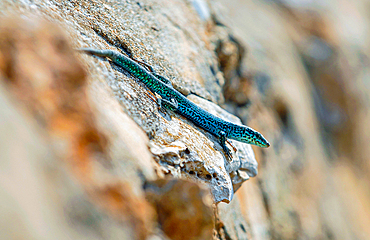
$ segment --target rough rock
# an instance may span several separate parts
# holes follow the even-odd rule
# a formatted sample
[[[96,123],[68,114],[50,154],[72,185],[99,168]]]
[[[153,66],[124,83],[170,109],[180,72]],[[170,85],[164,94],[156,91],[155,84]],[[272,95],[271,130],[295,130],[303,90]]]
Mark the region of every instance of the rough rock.
[[[369,140],[370,102],[369,65],[367,1],[254,1],[194,0],[118,1],[2,0],[0,4],[0,105],[0,164],[1,238],[69,239],[209,239],[211,234],[213,239],[368,239],[370,221]],[[175,88],[201,107],[223,118],[253,127],[265,135],[273,146],[263,149],[232,141],[237,148],[231,162],[226,159],[216,138],[177,114],[159,110],[144,85],[107,60],[76,53],[73,49],[82,47],[117,50],[149,64],[160,74],[170,79]],[[210,210],[208,186],[213,198],[213,215]]]
[[[133,232],[131,228],[113,219],[97,205],[92,203],[91,199],[76,181],[76,176],[70,172],[69,166],[51,149],[48,140],[44,138],[45,133],[41,127],[36,124],[30,116],[25,113],[24,109],[19,109],[20,102],[10,95],[1,77],[0,92],[0,129],[3,136],[0,141],[1,160],[0,193],[1,204],[0,208],[1,220],[1,239],[12,239],[16,238],[23,239],[95,239],[110,238],[133,239]]]
[[[149,182],[145,185],[146,196],[156,209],[158,214],[158,222],[166,235],[171,239],[177,240],[188,239],[211,239],[214,225],[212,208],[213,200],[208,188],[204,185],[181,179],[174,179],[170,180],[164,179],[160,179],[155,181]]]
[[[93,1],[46,1],[20,2],[2,1],[0,5],[2,18],[0,52],[1,59],[0,69],[7,89],[20,103],[20,108],[42,129],[49,148],[66,164],[65,168],[77,181],[93,205],[107,213],[109,219],[122,228],[123,234],[138,239],[163,236],[155,223],[155,211],[160,212],[145,199],[143,189],[144,182],[165,177],[189,178],[207,184],[213,194],[214,202],[230,202],[242,183],[257,174],[257,164],[251,146],[233,142],[238,150],[234,153],[232,162],[227,160],[216,138],[178,115],[159,111],[157,105],[147,94],[147,89],[139,82],[126,74],[123,70],[103,59],[96,59],[76,52],[72,49],[86,46],[99,49],[108,48],[122,51],[153,66],[157,72],[169,78],[177,89],[207,110],[228,120],[240,123],[238,119],[220,108],[214,103],[223,101],[222,92],[223,76],[218,68],[214,50],[214,43],[207,39],[207,28],[212,21],[207,13],[207,6],[200,2],[191,4],[174,1],[172,6],[162,3],[126,3],[118,1],[103,5]],[[202,217],[212,223],[212,217],[204,213]],[[197,239],[202,239],[205,235],[201,230]],[[188,201],[195,201],[195,196]]]
[[[31,146],[27,146],[31,138],[18,148],[24,155],[19,156],[19,161],[28,161],[32,168],[41,167],[45,172],[49,165],[57,164],[50,159],[59,158],[65,170],[69,169],[69,174],[58,181],[68,180],[72,178],[76,179],[90,197],[89,201],[94,202],[96,208],[104,208],[105,212],[97,213],[96,217],[101,216],[102,220],[95,220],[89,211],[98,211],[90,207],[78,209],[81,200],[83,192],[74,190],[67,185],[71,190],[59,195],[58,191],[50,192],[61,198],[66,197],[59,206],[72,222],[76,221],[76,226],[68,230],[72,234],[88,219],[96,221],[95,225],[104,228],[104,214],[109,213],[117,218],[117,220],[109,219],[118,235],[139,239],[145,239],[149,234],[154,213],[150,205],[144,198],[144,193],[136,190],[141,188],[142,181],[135,171],[142,169],[142,174],[148,179],[154,178],[154,171],[149,162],[145,164],[138,164],[152,159],[149,154],[136,154],[134,150],[140,150],[140,145],[133,148],[123,140],[128,137],[127,130],[121,130],[120,121],[115,122],[107,116],[114,111],[113,107],[106,111],[100,113],[106,116],[99,116],[99,120],[110,126],[98,128],[97,117],[88,104],[86,74],[82,66],[77,60],[72,49],[68,44],[60,29],[53,24],[37,19],[30,15],[22,19],[15,17],[2,20],[0,28],[1,35],[0,46],[0,69],[4,87],[11,93],[21,107],[13,107],[24,114],[15,118],[34,124],[25,127],[29,132],[33,127],[40,131],[33,137],[42,139],[45,150],[33,150]],[[54,215],[40,218],[40,224],[47,224],[49,217],[56,217],[55,228],[64,215]],[[46,185],[49,178],[53,179],[53,170],[47,173],[41,179],[35,178],[42,185]],[[15,148],[8,148],[4,156],[9,156],[8,161],[15,157]],[[134,122],[128,118],[122,118],[122,113],[116,115],[115,119],[125,121],[129,127]],[[134,125],[130,131],[138,131],[136,138],[140,138],[145,142],[145,135],[140,134],[140,129]],[[43,157],[43,153],[53,152],[52,156],[44,160],[38,160],[38,153]],[[38,198],[37,187],[29,190],[36,202]],[[32,236],[32,228],[23,230],[20,234]],[[100,103],[106,103],[108,107],[110,101],[106,101],[101,89]],[[22,193],[28,188],[19,186],[16,190]],[[101,235],[107,237],[112,236],[103,229]],[[120,149],[114,149],[118,137]],[[126,161],[124,168],[120,167],[123,157]],[[92,231],[93,237],[98,238],[99,232]],[[10,121],[5,112],[3,116],[5,122]],[[40,231],[33,236],[37,238],[43,236]],[[11,136],[18,137],[17,132],[10,132]],[[119,221],[130,227],[122,227]],[[39,161],[32,162],[33,157]],[[73,194],[67,198],[65,194]],[[29,159],[24,157],[29,153]],[[35,177],[31,172],[29,177]],[[56,181],[54,188],[58,189]],[[40,199],[45,202],[50,199]],[[76,204],[72,202],[76,197]],[[110,137],[113,133],[116,138]],[[28,206],[31,211],[33,206]],[[130,141],[135,138],[131,136]]]
[[[153,154],[159,157],[158,161],[161,163],[163,171],[167,174],[171,174],[177,177],[183,176],[193,178],[209,184],[216,202],[223,201],[230,202],[234,193],[240,186],[246,180],[257,175],[257,164],[251,146],[231,140],[232,144],[238,149],[237,153],[233,153],[233,161],[227,161],[223,155],[222,149],[215,137],[203,130],[194,130],[194,125],[189,121],[182,117],[181,120],[173,119],[168,122],[168,128],[161,131],[157,131],[156,136],[151,142],[151,150]],[[194,95],[191,95],[187,97],[199,106],[213,114],[240,124],[240,120],[223,110],[218,106]],[[198,136],[194,138],[194,131],[197,131]],[[162,147],[159,146],[162,142]]]

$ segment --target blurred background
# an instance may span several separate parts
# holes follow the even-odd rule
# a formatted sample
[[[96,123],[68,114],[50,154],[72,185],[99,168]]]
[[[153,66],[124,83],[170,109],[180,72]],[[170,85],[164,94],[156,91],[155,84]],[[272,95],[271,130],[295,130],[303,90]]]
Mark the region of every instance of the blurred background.
[[[259,223],[254,229],[256,239],[263,239],[271,237],[275,239],[370,239],[370,147],[370,103],[369,46],[370,1],[351,1],[311,0],[241,1],[218,1],[227,11],[236,33],[246,44],[246,56],[244,65],[248,82],[256,87],[245,88],[251,99],[258,99],[266,108],[266,112],[253,103],[247,106],[249,113],[244,113],[242,109],[238,109],[240,116],[253,122],[253,117],[261,115],[255,124],[272,132],[261,131],[268,136],[274,135],[272,146],[274,151],[261,152],[259,174],[256,179],[252,179],[257,192],[261,191],[262,207],[263,211],[256,210],[256,205],[246,204],[249,213]],[[225,97],[230,101],[238,101],[236,92],[243,86],[242,79],[226,88]],[[250,194],[244,196],[246,202],[252,202]],[[252,187],[246,183],[243,188]],[[254,115],[253,111],[260,113]]]
[[[5,1],[0,3],[0,239],[289,239],[370,239],[370,0],[278,0],[108,1]],[[148,150],[149,138],[131,118],[125,96],[122,101],[110,80],[114,73],[100,61],[75,56],[72,48],[98,43],[99,48],[108,43],[125,49],[127,43],[147,59],[153,59],[152,52],[166,57],[157,60],[176,69],[199,72],[210,71],[208,64],[216,62],[222,73],[217,78],[223,87],[218,97],[216,89],[212,97],[224,108],[241,118],[244,123],[260,131],[272,143],[269,149],[253,148],[259,167],[258,176],[243,183],[230,203],[212,204],[210,194],[202,184],[185,181],[181,178],[168,181],[160,162]],[[202,55],[193,49],[188,51],[207,66],[206,70],[184,57],[184,66],[170,57],[177,56],[184,46],[200,45],[210,55]],[[172,44],[176,52],[170,53],[165,49]],[[119,24],[112,29],[111,23]]]

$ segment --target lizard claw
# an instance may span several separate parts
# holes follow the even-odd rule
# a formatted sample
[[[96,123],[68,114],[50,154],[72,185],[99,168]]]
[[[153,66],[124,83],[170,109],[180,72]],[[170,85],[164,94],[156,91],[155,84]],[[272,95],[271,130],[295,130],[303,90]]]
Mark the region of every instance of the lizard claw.
[[[225,146],[224,145],[223,149],[229,161],[230,160],[231,162],[232,158],[232,155],[230,150]]]

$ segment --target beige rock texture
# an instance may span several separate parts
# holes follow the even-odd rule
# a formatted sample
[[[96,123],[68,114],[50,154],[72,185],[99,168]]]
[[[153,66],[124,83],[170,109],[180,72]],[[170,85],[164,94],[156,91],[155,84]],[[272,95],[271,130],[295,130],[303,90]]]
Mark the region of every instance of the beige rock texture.
[[[189,0],[121,1],[2,0],[0,4],[0,224],[0,239],[145,239],[149,240],[184,239],[370,239],[370,147],[370,115],[369,14],[370,4],[364,0],[321,1]],[[246,124],[261,132],[271,143],[271,148],[264,149],[230,140],[235,149],[232,160],[226,158],[217,138],[179,115],[159,108],[146,87],[119,67],[107,60],[82,54],[74,50],[82,47],[116,50],[151,65],[156,72],[170,79],[173,85],[190,100],[213,114],[232,122]]]

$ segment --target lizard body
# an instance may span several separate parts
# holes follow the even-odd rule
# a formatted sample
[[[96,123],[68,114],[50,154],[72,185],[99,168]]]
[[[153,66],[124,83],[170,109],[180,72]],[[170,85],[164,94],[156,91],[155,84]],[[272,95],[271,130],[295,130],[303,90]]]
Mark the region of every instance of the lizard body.
[[[150,72],[133,60],[126,56],[118,52],[110,50],[97,50],[88,48],[80,49],[80,51],[96,56],[109,58],[112,62],[125,69],[129,73],[144,83],[151,91],[160,95],[162,99],[158,99],[161,106],[171,110],[185,117],[191,121],[196,125],[204,129],[214,135],[218,137],[221,145],[226,154],[231,158],[230,151],[226,146],[225,142],[228,138],[242,142],[256,145],[260,147],[269,147],[270,145],[268,141],[258,132],[247,126],[231,123],[211,114],[198,106],[189,100],[177,90],[173,88],[171,82],[162,76]]]

